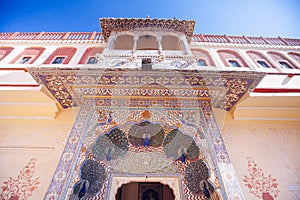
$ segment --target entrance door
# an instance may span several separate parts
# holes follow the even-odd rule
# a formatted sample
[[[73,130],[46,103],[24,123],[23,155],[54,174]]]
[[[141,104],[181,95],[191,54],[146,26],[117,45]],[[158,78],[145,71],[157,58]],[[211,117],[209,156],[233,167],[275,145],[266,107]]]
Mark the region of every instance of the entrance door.
[[[174,200],[175,198],[173,191],[168,185],[164,185],[158,182],[131,182],[127,184],[123,184],[120,188],[119,187],[116,196],[116,200]]]

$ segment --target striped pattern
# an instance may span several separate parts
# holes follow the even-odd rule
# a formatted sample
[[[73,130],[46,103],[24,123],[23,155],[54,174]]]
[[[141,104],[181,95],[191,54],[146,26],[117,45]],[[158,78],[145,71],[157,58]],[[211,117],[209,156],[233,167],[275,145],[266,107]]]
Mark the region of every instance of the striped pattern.
[[[300,46],[300,39],[284,38],[279,37],[275,38],[256,37],[236,36],[219,35],[199,34],[194,34],[192,38],[192,42],[197,42],[220,43],[246,44],[270,45],[291,46]],[[22,33],[18,32],[12,33],[7,33],[3,32],[5,33],[0,33],[0,40],[88,40],[99,41],[104,42],[104,38],[101,32],[26,32]]]

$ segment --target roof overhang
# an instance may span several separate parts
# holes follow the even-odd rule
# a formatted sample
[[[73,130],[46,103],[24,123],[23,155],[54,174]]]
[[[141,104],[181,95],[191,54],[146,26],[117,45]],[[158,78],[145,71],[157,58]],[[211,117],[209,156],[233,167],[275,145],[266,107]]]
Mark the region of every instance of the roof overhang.
[[[192,20],[165,19],[157,19],[145,18],[147,19],[139,18],[102,18],[98,20],[100,20],[100,24],[104,38],[106,42],[113,31],[118,32],[133,30],[139,30],[143,29],[148,30],[165,30],[183,33],[186,37],[189,42],[190,42],[193,35],[194,29],[194,28],[196,21]]]
[[[159,70],[143,71],[136,69],[66,69],[44,68],[30,68],[30,72],[36,79],[39,83],[45,85],[61,105],[64,109],[74,106],[82,105],[85,99],[93,99],[107,102],[107,106],[122,106],[126,105],[135,107],[138,101],[147,107],[151,105],[148,103],[159,102],[165,107],[184,106],[199,106],[194,102],[210,101],[214,107],[229,111],[242,97],[246,93],[253,90],[266,74],[254,72],[240,72],[220,71],[216,72],[208,71],[185,71]]]

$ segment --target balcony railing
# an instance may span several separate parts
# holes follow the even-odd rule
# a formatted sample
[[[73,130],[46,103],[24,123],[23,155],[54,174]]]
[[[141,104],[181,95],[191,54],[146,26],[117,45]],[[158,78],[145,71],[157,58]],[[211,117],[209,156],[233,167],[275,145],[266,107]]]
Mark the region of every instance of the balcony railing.
[[[237,36],[217,35],[216,35],[195,34],[192,39],[192,42],[199,42],[220,43],[224,43],[245,44],[249,44],[270,45],[276,45],[295,46],[300,46],[300,39],[282,38],[281,37],[275,38],[255,37]]]
[[[23,32],[25,33],[20,32],[16,32],[14,33],[0,33],[0,40],[94,40],[103,41],[103,37],[101,33],[97,32]]]
[[[12,33],[0,33],[0,40],[89,40],[105,42],[103,36],[101,32],[16,32]],[[300,46],[300,39],[284,38],[278,37],[276,38],[258,37],[234,36],[220,35],[198,34],[194,34],[192,38],[192,42],[197,42],[220,43],[246,44],[270,45],[296,46]]]

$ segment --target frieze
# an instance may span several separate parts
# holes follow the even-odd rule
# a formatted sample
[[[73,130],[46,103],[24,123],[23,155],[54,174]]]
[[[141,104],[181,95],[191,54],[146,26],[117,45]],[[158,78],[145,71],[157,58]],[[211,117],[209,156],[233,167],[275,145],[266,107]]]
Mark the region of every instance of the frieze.
[[[113,31],[118,32],[141,29],[146,30],[168,30],[183,33],[187,38],[190,43],[194,31],[194,27],[196,22],[192,20],[188,20],[166,19],[152,19],[148,18],[144,19],[140,18],[102,18],[101,20],[100,18],[100,23],[105,42],[106,42]]]
[[[158,70],[144,71],[140,69],[68,69],[46,68],[30,68],[29,71],[38,82],[46,86],[63,108],[67,108],[80,105],[83,98],[87,97],[89,98],[94,97],[99,99],[109,97],[115,100],[119,97],[136,101],[142,99],[149,101],[149,99],[167,100],[173,98],[184,99],[211,99],[214,107],[223,109],[229,111],[245,93],[254,89],[264,76],[264,73],[252,72],[215,71],[178,70]]]

